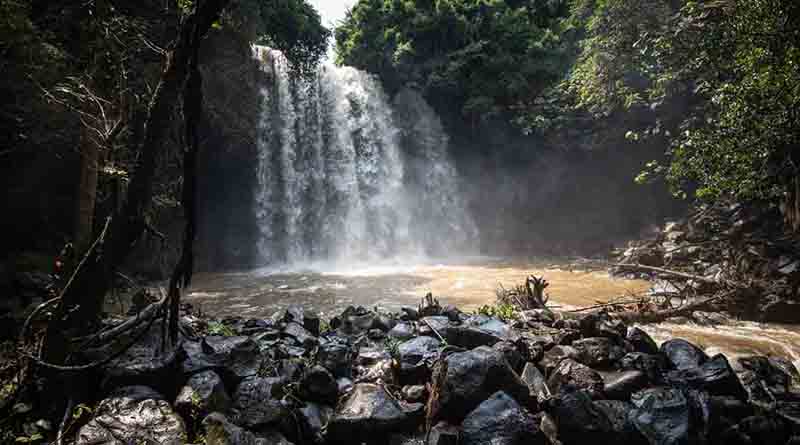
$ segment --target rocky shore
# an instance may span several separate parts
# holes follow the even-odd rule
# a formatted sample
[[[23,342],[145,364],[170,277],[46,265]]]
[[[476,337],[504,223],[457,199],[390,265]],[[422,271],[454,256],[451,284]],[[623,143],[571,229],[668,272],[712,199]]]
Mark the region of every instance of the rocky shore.
[[[516,322],[465,312],[436,303],[391,315],[353,306],[327,322],[297,306],[265,320],[229,319],[214,321],[187,312],[182,318],[180,347],[163,352],[159,323],[154,324],[135,347],[103,368],[97,377],[97,402],[75,428],[77,445],[168,444],[244,445],[255,444],[355,444],[510,445],[612,443],[652,445],[693,444],[800,444],[800,375],[790,362],[772,357],[748,357],[731,363],[722,355],[710,357],[691,343],[674,338],[658,346],[645,332],[599,313],[568,317],[543,310],[525,311]],[[27,424],[26,429],[52,435],[52,427],[43,421]]]

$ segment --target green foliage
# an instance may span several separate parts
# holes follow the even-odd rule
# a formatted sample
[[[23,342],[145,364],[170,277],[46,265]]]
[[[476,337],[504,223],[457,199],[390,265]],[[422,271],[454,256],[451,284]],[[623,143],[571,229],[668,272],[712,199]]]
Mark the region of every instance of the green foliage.
[[[208,323],[206,334],[208,335],[231,336],[235,336],[236,334],[234,330],[229,326],[223,323],[216,321],[212,321]]]
[[[495,317],[507,322],[515,321],[520,317],[516,306],[512,304],[502,303],[492,305],[485,305],[480,307],[475,313],[491,317]]]
[[[416,1],[404,0],[360,0],[348,13],[346,19],[335,29],[337,62],[362,68],[381,75],[386,80],[397,80],[420,88],[433,95],[438,95],[456,104],[465,118],[474,120],[514,114],[530,105],[537,95],[564,75],[566,59],[560,44],[559,19],[567,13],[566,2],[558,0],[525,2],[492,0],[488,1],[460,0]]]

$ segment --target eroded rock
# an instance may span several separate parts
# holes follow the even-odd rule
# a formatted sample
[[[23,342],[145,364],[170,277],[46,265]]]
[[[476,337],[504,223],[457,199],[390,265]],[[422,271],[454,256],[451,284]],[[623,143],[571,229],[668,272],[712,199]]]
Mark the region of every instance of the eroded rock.
[[[383,387],[378,384],[356,384],[353,389],[340,404],[328,425],[326,438],[332,443],[349,444],[358,443],[359,440],[365,440],[374,441],[379,437],[385,436],[392,432],[398,432],[407,426],[407,415],[395,399],[387,394]]]
[[[462,424],[461,444],[469,445],[546,445],[545,436],[540,432],[534,419],[530,412],[519,404],[515,399],[500,390],[484,401],[466,416]]]

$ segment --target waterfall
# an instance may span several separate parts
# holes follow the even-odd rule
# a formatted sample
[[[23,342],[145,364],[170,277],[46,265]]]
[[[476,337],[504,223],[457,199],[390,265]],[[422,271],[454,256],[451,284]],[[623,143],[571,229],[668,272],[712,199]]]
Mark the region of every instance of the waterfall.
[[[315,262],[370,262],[402,258],[441,257],[468,251],[477,234],[459,190],[457,173],[448,155],[448,139],[436,114],[417,93],[402,91],[391,104],[378,79],[354,68],[323,65],[311,79],[292,76],[289,63],[280,52],[257,46],[256,53],[266,74],[267,82],[262,90],[263,102],[258,131],[258,189],[256,195],[256,215],[260,232],[258,251],[263,263],[299,265]]]

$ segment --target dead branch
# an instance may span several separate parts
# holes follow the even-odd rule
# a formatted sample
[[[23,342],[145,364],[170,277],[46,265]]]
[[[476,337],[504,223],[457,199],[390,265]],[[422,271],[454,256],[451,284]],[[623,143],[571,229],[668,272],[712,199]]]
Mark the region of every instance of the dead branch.
[[[624,269],[630,269],[635,271],[652,272],[682,278],[688,280],[692,280],[712,284],[720,284],[722,283],[716,280],[702,276],[672,270],[658,267],[648,266],[637,264],[615,263],[613,266]],[[729,282],[721,282],[724,284],[729,284]]]
[[[628,323],[658,323],[669,319],[686,315],[698,310],[708,308],[712,303],[729,298],[736,294],[734,290],[729,292],[722,293],[676,308],[650,312],[632,311],[613,313],[610,316]]]

